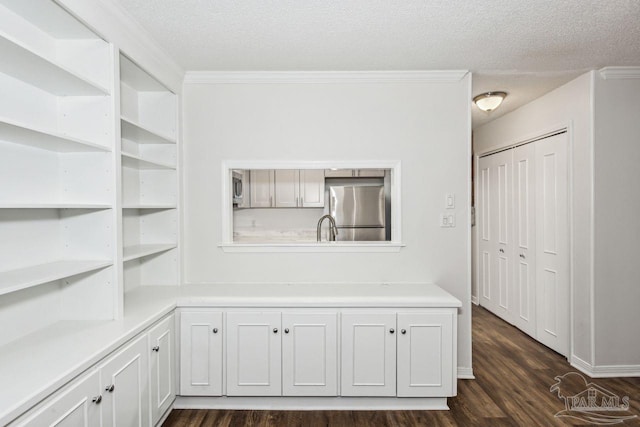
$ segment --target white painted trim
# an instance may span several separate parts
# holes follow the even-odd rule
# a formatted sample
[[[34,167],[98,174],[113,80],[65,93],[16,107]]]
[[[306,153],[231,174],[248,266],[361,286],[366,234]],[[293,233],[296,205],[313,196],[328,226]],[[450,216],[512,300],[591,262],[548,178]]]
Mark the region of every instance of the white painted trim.
[[[478,296],[473,296],[472,294],[471,301],[471,302],[477,306],[479,305],[479,301]]]
[[[174,397],[174,400],[169,407],[165,412],[160,418],[156,424],[156,426],[162,426],[167,419],[174,408],[175,402],[176,399]]]
[[[257,243],[253,244],[245,243],[226,243],[217,245],[226,253],[301,253],[299,252],[332,253],[383,253],[398,252],[407,245],[402,243],[390,242],[369,243],[331,242],[324,242],[322,243]]]
[[[473,264],[472,260],[473,252],[472,235],[473,231],[472,224],[472,200],[473,196],[472,192],[473,172],[472,162],[474,161],[473,152],[472,110],[472,74],[470,73],[466,76],[467,90],[467,148],[465,158],[460,160],[466,163],[467,190],[466,213],[466,237],[467,241],[466,246],[467,261],[466,270],[467,282],[465,306],[470,308],[470,302],[473,300]],[[468,364],[472,366],[473,357],[472,338],[472,318],[471,309],[467,314],[466,326],[469,333],[468,340],[464,343],[468,345],[469,355],[467,360],[461,361],[457,355],[457,362]],[[470,367],[468,372],[466,368],[462,369],[473,379],[473,374]],[[459,346],[456,346],[456,353],[459,353]],[[461,373],[460,368],[458,368],[458,374],[460,378]],[[456,332],[456,338],[460,336]]]
[[[418,71],[247,71],[187,71],[184,78],[184,84],[249,84],[272,83],[288,84],[295,83],[317,84],[328,83],[455,83],[460,81],[468,74],[468,70],[443,70],[423,71]]]
[[[596,76],[594,70],[590,74],[589,112],[590,116],[589,125],[589,152],[590,156],[589,163],[589,167],[591,172],[590,193],[590,207],[589,242],[590,246],[589,251],[590,274],[589,281],[589,306],[590,328],[589,332],[590,338],[590,363],[595,364],[595,266],[595,184],[596,180],[595,159],[595,82]]]
[[[572,355],[570,365],[592,378],[605,378],[628,377],[640,377],[640,365],[606,365],[594,366],[574,355]]]
[[[326,160],[306,161],[302,160],[294,161],[264,160],[223,160],[221,167],[222,178],[221,205],[221,235],[223,240],[218,246],[226,252],[358,252],[396,252],[405,246],[402,242],[402,222],[401,183],[402,179],[401,160],[372,160],[350,161]],[[238,169],[332,169],[330,168],[349,169],[391,169],[391,235],[393,240],[389,242],[367,243],[352,243],[342,242],[326,244],[305,243],[267,244],[251,244],[233,243],[233,215],[231,203],[231,195],[230,170]],[[301,250],[292,250],[299,247]]]
[[[547,126],[540,130],[525,134],[519,137],[510,140],[495,144],[477,153],[477,157],[483,157],[497,152],[516,147],[517,146],[535,141],[550,136],[554,134],[568,129],[567,123],[559,123],[549,126]]]
[[[568,262],[569,272],[568,270],[569,278],[569,338],[568,355],[574,355],[575,332],[574,299],[575,292],[574,269],[574,238],[575,234],[574,209],[574,139],[574,131],[573,120],[570,120],[567,126],[567,181],[567,196],[568,204],[567,208],[568,216],[568,243],[569,257]]]
[[[457,378],[460,379],[475,379],[475,377],[473,373],[473,369],[469,367],[458,367],[457,370]]]
[[[92,1],[80,0],[54,0],[106,40],[113,43],[129,57],[132,58],[152,75],[170,88],[175,93],[181,92],[184,71],[173,59],[148,33],[117,1],[97,0]]]
[[[606,80],[619,79],[640,79],[640,67],[632,66],[615,66],[613,67],[606,67],[599,70],[600,77]]]
[[[239,410],[300,410],[304,411],[311,410],[448,410],[447,398],[408,398],[386,397],[302,397],[280,396],[250,397],[195,397],[178,396],[174,405],[175,409],[216,409]]]

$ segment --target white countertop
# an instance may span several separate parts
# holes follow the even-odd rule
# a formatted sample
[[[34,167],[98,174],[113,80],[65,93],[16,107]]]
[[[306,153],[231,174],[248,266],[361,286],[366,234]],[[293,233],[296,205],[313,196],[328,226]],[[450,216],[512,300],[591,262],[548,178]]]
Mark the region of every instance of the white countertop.
[[[461,307],[461,302],[435,285],[423,284],[359,284],[355,285],[337,284],[238,284],[228,285],[145,286],[125,295],[125,314],[123,319],[114,321],[60,321],[0,348],[0,408],[0,425],[6,424],[95,364],[132,338],[178,307],[383,307],[396,308]]]

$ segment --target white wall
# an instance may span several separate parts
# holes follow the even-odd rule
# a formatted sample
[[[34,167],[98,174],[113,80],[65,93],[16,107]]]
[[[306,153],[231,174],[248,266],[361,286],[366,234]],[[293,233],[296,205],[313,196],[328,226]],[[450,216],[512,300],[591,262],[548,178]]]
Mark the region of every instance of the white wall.
[[[592,131],[591,92],[593,73],[587,73],[528,104],[479,128],[474,131],[474,151],[475,155],[497,148],[511,145],[559,128],[570,126],[569,135],[571,145],[573,196],[571,204],[573,228],[572,248],[573,254],[571,265],[574,286],[573,303],[573,351],[572,356],[576,356],[588,363],[593,363],[591,341],[591,324],[592,252],[592,175]]]
[[[453,82],[332,82],[326,83],[288,82],[186,83],[183,90],[184,138],[184,277],[186,283],[295,282],[311,283],[344,282],[435,282],[464,302],[459,319],[459,366],[471,369],[470,301],[468,203],[468,162],[470,146],[470,74],[461,80]],[[402,164],[402,220],[404,248],[398,253],[225,253],[217,246],[221,241],[221,164],[222,160],[400,160]],[[444,210],[444,195],[453,191],[457,197],[457,228],[438,227],[439,213]]]
[[[640,235],[640,128],[640,73],[633,79],[603,79],[598,73],[595,82],[595,283],[595,366],[625,365],[635,365],[636,372],[640,370],[640,340],[637,329],[640,324],[640,275],[638,270]]]

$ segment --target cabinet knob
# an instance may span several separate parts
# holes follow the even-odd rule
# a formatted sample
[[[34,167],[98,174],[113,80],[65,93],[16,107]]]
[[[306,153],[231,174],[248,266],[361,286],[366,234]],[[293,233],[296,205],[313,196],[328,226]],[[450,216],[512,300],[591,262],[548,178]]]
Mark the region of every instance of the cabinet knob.
[[[287,328],[284,329],[285,334],[288,334],[289,333],[289,329]]]
[[[92,402],[96,404],[100,404],[102,400],[102,395],[99,395],[95,397],[92,400]]]
[[[504,253],[504,249],[502,248],[500,248],[499,251],[500,253]]]
[[[401,334],[404,334],[402,335],[406,334],[407,330],[406,332],[406,329],[401,329]]]
[[[273,331],[274,334],[277,334],[278,332],[278,328],[274,328]]]
[[[115,387],[115,385],[113,384],[110,385],[105,388],[105,390],[111,393],[114,391]]]
[[[396,331],[392,328],[389,330],[390,334],[394,334],[395,332]]]
[[[218,333],[218,328],[213,328],[212,332],[215,334]]]
[[[159,346],[154,346],[152,349],[152,351],[157,352],[159,352],[159,348],[160,350]]]

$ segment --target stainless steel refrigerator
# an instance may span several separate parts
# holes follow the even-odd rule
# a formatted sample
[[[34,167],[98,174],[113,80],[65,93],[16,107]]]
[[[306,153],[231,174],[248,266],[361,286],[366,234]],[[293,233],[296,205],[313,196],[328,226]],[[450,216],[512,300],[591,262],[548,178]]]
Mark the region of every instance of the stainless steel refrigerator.
[[[385,241],[385,189],[383,184],[368,185],[348,184],[329,185],[329,213],[334,217],[338,231],[336,241]]]

